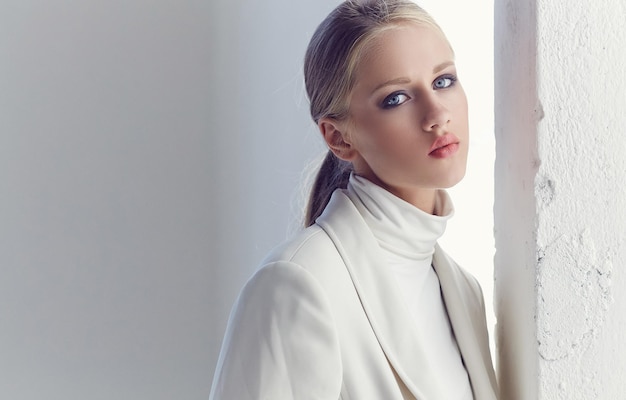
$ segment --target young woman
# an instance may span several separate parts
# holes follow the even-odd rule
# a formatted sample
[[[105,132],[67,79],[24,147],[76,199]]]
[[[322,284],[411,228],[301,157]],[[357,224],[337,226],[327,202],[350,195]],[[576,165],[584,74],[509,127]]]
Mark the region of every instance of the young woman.
[[[464,177],[468,148],[468,121],[466,97],[457,77],[453,52],[445,36],[432,18],[410,0],[348,0],[338,6],[319,26],[310,42],[305,59],[305,81],[313,118],[330,150],[313,186],[305,230],[273,251],[245,286],[231,314],[211,393],[211,399],[351,399],[490,400],[498,397],[489,349],[482,294],[478,282],[445,254],[437,244],[454,209],[446,191]]]

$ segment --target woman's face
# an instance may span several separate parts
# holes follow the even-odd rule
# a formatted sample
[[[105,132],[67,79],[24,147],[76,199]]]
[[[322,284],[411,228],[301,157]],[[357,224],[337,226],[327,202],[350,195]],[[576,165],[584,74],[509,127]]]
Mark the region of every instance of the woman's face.
[[[415,24],[406,24],[384,32],[372,42],[362,59],[356,72],[356,83],[350,98],[349,117],[344,138],[350,145],[353,152],[351,159],[356,173],[369,179],[409,202],[427,193],[434,193],[434,189],[451,187],[460,181],[465,173],[468,148],[468,114],[466,97],[462,87],[457,79],[453,53],[448,43],[436,29]]]

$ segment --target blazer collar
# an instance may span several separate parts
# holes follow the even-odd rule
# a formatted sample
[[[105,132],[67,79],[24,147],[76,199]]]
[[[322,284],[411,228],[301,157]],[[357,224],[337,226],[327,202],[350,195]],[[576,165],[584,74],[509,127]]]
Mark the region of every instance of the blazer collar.
[[[496,381],[489,349],[488,336],[484,312],[484,304],[478,283],[469,281],[470,277],[464,273],[452,259],[436,245],[433,260],[433,266],[439,278],[443,298],[464,363],[469,376],[475,399],[496,399],[495,389]]]
[[[373,331],[394,370],[414,396],[419,399],[437,399],[440,392],[438,385],[439,380],[434,377],[424,354],[424,344],[418,340],[419,334],[417,325],[411,322],[413,318],[398,293],[396,284],[390,275],[383,272],[385,263],[377,241],[354,205],[346,194],[339,190],[334,193],[324,212],[316,221],[333,241],[345,263]],[[474,372],[469,369],[481,366],[473,358],[477,357],[474,333],[471,322],[458,289],[456,279],[449,265],[450,261],[437,246],[433,262],[437,265],[436,270],[440,280],[445,305],[472,383],[480,372]]]

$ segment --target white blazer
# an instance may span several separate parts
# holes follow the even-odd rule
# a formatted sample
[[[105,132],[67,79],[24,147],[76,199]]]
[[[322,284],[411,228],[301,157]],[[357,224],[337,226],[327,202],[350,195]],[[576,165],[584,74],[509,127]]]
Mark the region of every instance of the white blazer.
[[[332,400],[398,400],[402,399],[441,400],[438,384],[423,354],[423,343],[418,340],[419,325],[404,304],[393,277],[386,273],[380,247],[367,225],[347,195],[338,189],[316,223],[273,251],[243,289],[230,316],[210,395],[211,400],[309,399]],[[443,298],[470,381],[475,400],[497,400],[496,381],[490,354],[482,293],[477,280],[462,269],[437,246],[433,258],[433,264],[440,281]]]

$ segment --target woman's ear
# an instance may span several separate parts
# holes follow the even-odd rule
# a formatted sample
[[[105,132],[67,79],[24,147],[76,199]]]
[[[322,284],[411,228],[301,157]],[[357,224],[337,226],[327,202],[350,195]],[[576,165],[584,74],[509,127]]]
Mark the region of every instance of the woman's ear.
[[[336,120],[332,118],[323,118],[318,121],[318,126],[321,133],[330,150],[340,159],[347,161],[353,161],[357,154],[356,150],[353,146],[347,135],[346,122]]]

